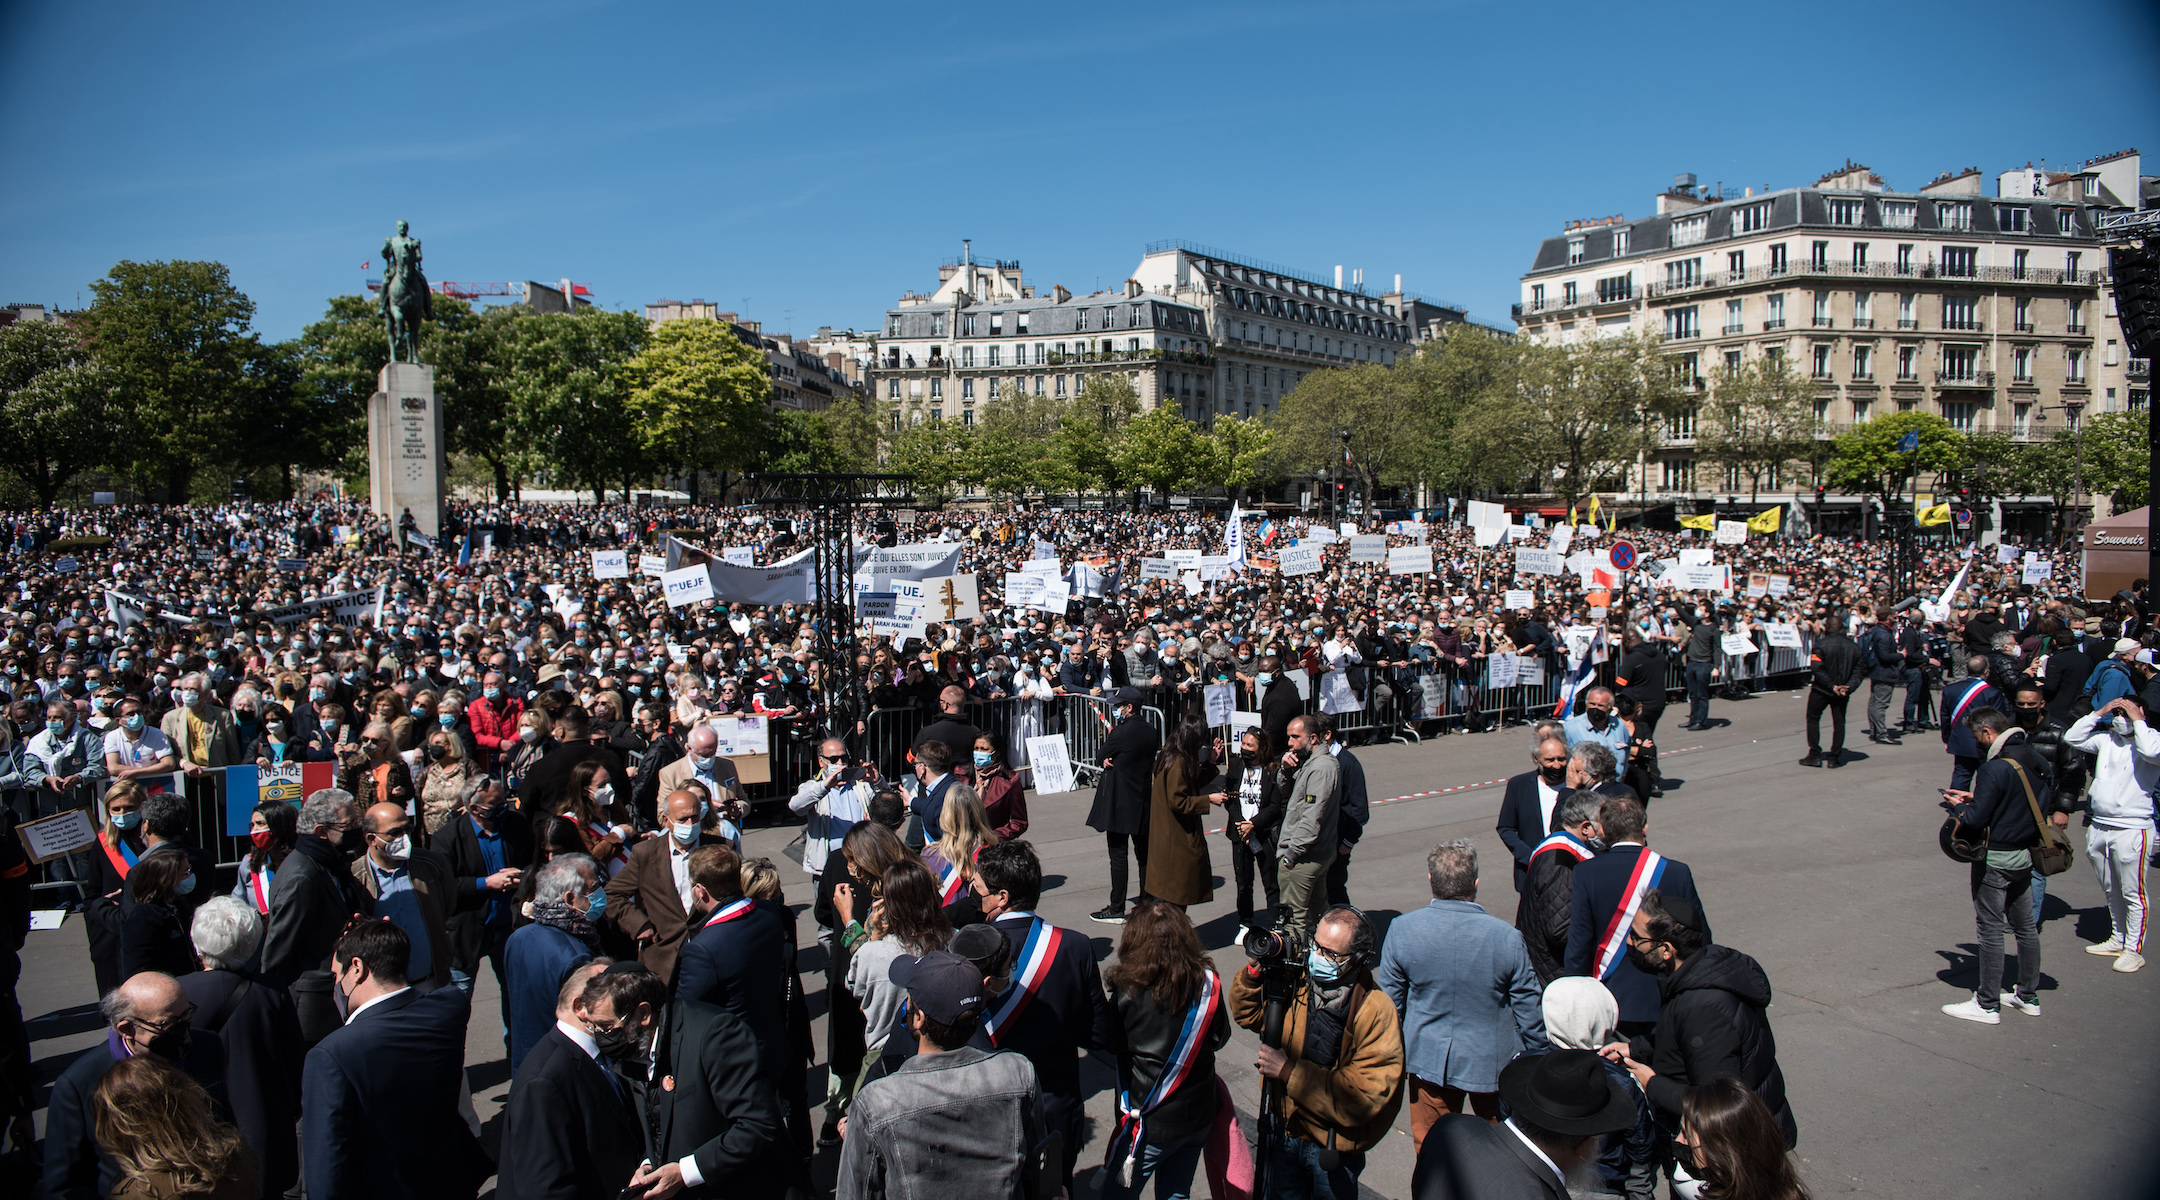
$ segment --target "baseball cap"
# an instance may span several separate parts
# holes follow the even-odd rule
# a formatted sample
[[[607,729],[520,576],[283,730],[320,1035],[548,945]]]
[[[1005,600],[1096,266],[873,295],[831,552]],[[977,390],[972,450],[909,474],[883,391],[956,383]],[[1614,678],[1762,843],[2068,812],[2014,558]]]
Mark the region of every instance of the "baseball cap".
[[[2141,644],[2134,639],[2124,638],[2118,640],[2115,644],[2113,652],[2118,655],[2135,652],[2141,649]]]
[[[894,961],[887,974],[891,982],[906,989],[910,1005],[940,1025],[951,1026],[978,1015],[982,1007],[982,974],[976,966],[958,955],[943,950],[919,956],[901,956]]]

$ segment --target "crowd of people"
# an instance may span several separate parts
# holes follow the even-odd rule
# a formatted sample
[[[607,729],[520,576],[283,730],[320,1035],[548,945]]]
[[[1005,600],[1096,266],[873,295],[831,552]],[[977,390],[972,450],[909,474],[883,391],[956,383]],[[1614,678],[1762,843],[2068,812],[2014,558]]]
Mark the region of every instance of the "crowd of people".
[[[1902,604],[1882,556],[1860,543],[1761,540],[1717,548],[1734,586],[1690,592],[1654,566],[1700,541],[1630,531],[1640,568],[1531,575],[1464,525],[1400,522],[1388,542],[1432,548],[1432,571],[1400,575],[1330,545],[1319,574],[1283,577],[1267,561],[1320,526],[1278,517],[1248,522],[1245,567],[1214,578],[1142,568],[1171,551],[1222,552],[1221,517],[1093,511],[922,514],[900,532],[957,545],[982,615],[860,641],[851,671],[822,659],[809,603],[668,605],[650,577],[595,578],[591,551],[745,547],[763,564],[800,550],[803,530],[770,508],[612,509],[457,504],[432,540],[347,502],[17,514],[1,571],[0,886],[15,947],[32,900],[79,909],[109,1035],[54,1084],[42,1161],[50,1196],[473,1195],[492,1173],[500,1196],[804,1195],[817,1148],[838,1147],[840,1196],[922,1194],[947,1184],[1035,1197],[1070,1187],[1086,1137],[1082,1052],[1116,1061],[1115,1126],[1101,1133],[1106,1191],[1185,1196],[1199,1171],[1276,1196],[1356,1196],[1364,1158],[1409,1104],[1420,1198],[1650,1192],[1658,1173],[1710,1197],[1802,1196],[1761,965],[1716,941],[1686,866],[1649,849],[1647,805],[1662,794],[1655,731],[1677,680],[1694,729],[1768,681],[1774,629],[1802,631],[1812,766],[1841,766],[1846,702],[1868,682],[1871,738],[1939,726],[1954,768],[1944,803],[1986,842],[1971,861],[1982,949],[1975,1021],[2007,1004],[2035,1015],[2042,830],[2089,810],[2088,855],[2109,893],[2117,970],[2140,966],[2160,737],[2150,730],[2152,620],[2142,596],[2088,605],[2068,555],[2043,549],[2053,587],[2015,582],[2023,568],[1949,545],[1924,552],[1921,578],[1966,583],[1933,612]],[[1352,715],[1378,707],[1422,734],[1530,729],[1532,769],[1507,782],[1499,819],[1517,905],[1491,905],[1473,844],[1446,842],[1428,856],[1432,904],[1381,928],[1349,902],[1350,865],[1370,812]],[[1026,735],[1058,729],[1057,697],[1084,696],[1102,712],[1088,825],[1106,836],[1111,892],[1094,920],[1123,928],[1107,970],[1082,935],[1036,916],[1044,876],[1028,834]],[[497,1155],[484,1152],[461,1065],[481,961],[495,978],[511,1086]],[[324,787],[248,805],[249,836],[232,840],[206,816],[221,768],[319,764]],[[1245,965],[1218,968],[1185,910],[1213,900],[1209,828],[1228,840]],[[763,786],[744,782],[711,719],[762,713],[804,766]],[[1213,1067],[1238,1025],[1256,1034],[1269,1111],[1250,1146]],[[30,1058],[10,974],[0,1073],[14,1139],[28,1146]],[[79,809],[97,841],[32,871],[12,826]],[[743,855],[741,830],[756,800],[804,822],[798,866]],[[1048,547],[1075,594],[1065,609],[1007,607],[1003,582]],[[1498,654],[1543,666],[1547,690],[1491,686]],[[812,914],[822,983],[799,972],[797,906]],[[1241,719],[1211,728],[1202,694],[1230,682]],[[875,718],[912,711],[902,746],[870,745]],[[2005,932],[2018,937],[2020,985],[1998,995]]]

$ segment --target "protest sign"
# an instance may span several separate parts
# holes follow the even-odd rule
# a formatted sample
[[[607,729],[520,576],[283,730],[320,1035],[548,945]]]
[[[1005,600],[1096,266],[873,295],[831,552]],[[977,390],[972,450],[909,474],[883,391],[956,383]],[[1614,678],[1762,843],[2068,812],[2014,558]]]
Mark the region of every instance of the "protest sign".
[[[1199,572],[1202,582],[1214,582],[1228,577],[1231,573],[1231,559],[1227,556],[1202,556],[1199,565]]]
[[[728,546],[723,548],[723,561],[732,564],[745,567],[751,567],[755,565],[755,548],[751,546]]]
[[[1352,563],[1378,563],[1386,560],[1388,549],[1386,535],[1358,535],[1350,538],[1348,546],[1348,561]]]
[[[1746,594],[1750,597],[1763,597],[1768,595],[1769,576],[1765,573],[1750,573],[1747,578]]]
[[[1047,612],[1062,613],[1067,610],[1072,596],[1071,586],[1061,580],[1045,581],[1039,595],[1028,606]]]
[[[1678,564],[1685,567],[1694,566],[1706,566],[1712,563],[1713,551],[1708,548],[1683,548],[1679,550]]]
[[[1790,592],[1790,576],[1780,574],[1769,574],[1767,578],[1767,595],[1771,597],[1786,597]]]
[[[1546,680],[1546,666],[1543,660],[1527,655],[1516,656],[1517,668],[1516,683],[1521,686],[1542,686]]]
[[[1142,580],[1167,579],[1174,579],[1178,573],[1176,561],[1166,558],[1146,558],[1141,560],[1141,576]]]
[[[1770,646],[1797,649],[1801,648],[1802,641],[1800,632],[1794,624],[1783,622],[1766,624],[1766,636]]]
[[[940,622],[979,619],[982,615],[976,574],[963,573],[950,576],[928,578],[921,582],[927,596],[927,614]]]
[[[767,717],[762,714],[715,717],[708,722],[718,737],[718,754],[727,758],[769,753]]]
[[[1034,542],[1032,556],[1032,560],[1056,560],[1058,556],[1056,546],[1051,542],[1038,540]]]
[[[1203,690],[1206,723],[1212,727],[1220,727],[1228,725],[1235,706],[1235,684],[1227,682],[1207,685]]]
[[[1751,637],[1744,633],[1736,633],[1723,634],[1721,641],[1723,652],[1730,656],[1745,656],[1756,652],[1756,647]]]
[[[1072,791],[1074,787],[1073,771],[1063,734],[1027,738],[1025,742],[1029,765],[1033,773],[1033,785],[1038,796]]]
[[[1714,543],[1725,545],[1741,545],[1747,540],[1748,528],[1746,521],[1735,521],[1719,520],[1716,525],[1713,538]]]
[[[1496,689],[1515,686],[1519,672],[1518,656],[1510,652],[1497,652],[1489,655],[1487,659],[1487,687]]]
[[[1181,571],[1190,570],[1195,570],[1199,567],[1202,554],[1198,549],[1184,548],[1165,551],[1165,557],[1176,563]]]
[[[1319,546],[1300,544],[1286,547],[1279,556],[1281,574],[1287,577],[1316,574],[1322,569],[1321,552]]]
[[[1510,610],[1529,609],[1535,607],[1534,593],[1527,589],[1509,589],[1503,593],[1503,607]]]
[[[592,573],[595,579],[627,578],[630,574],[628,562],[628,552],[624,550],[596,550],[591,553]]]
[[[693,565],[665,573],[662,577],[663,591],[671,607],[679,607],[700,601],[712,600],[714,596],[712,580],[704,565]]]
[[[1516,572],[1523,574],[1559,575],[1562,570],[1561,556],[1548,549],[1534,549],[1525,547],[1515,550]]]
[[[2029,584],[2044,582],[2051,578],[2052,570],[2051,563],[2043,560],[2023,563],[2022,569],[2022,583]]]
[[[656,578],[663,576],[666,570],[664,557],[652,555],[640,555],[637,560],[639,573],[644,576]]]
[[[1574,527],[1566,524],[1555,525],[1549,536],[1547,548],[1557,555],[1566,555],[1575,534]]]
[[[864,592],[859,594],[857,600],[857,615],[860,620],[888,619],[895,616],[896,598],[895,593],[889,592]]]
[[[1387,552],[1388,572],[1393,575],[1429,573],[1433,570],[1433,555],[1431,547],[1395,547]]]
[[[71,809],[46,818],[18,825],[16,832],[31,863],[40,864],[99,845],[98,834],[85,809]]]

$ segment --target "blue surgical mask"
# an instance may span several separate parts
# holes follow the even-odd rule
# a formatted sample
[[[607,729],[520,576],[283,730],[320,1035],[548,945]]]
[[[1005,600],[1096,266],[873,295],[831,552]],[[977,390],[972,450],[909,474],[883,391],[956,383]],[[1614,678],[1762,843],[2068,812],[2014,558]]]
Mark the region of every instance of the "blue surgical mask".
[[[320,703],[327,699],[327,693],[326,689],[317,687],[310,689],[309,694],[311,702]]]
[[[123,831],[132,831],[141,824],[142,815],[139,810],[110,813],[110,821],[114,828]]]
[[[128,732],[139,732],[144,728],[145,718],[139,713],[122,717],[122,724]]]
[[[501,689],[498,685],[494,687],[488,687],[484,689],[484,696],[489,699],[498,699],[501,695]]]
[[[1269,672],[1263,671],[1257,673],[1255,677],[1258,685],[1264,687],[1268,686],[1273,681],[1274,675]]]
[[[696,821],[674,822],[671,827],[671,833],[676,842],[687,847],[696,841],[700,824]]]
[[[438,714],[438,722],[439,726],[445,729],[454,728],[457,719],[455,715],[446,712]]]
[[[607,899],[604,889],[596,888],[587,895],[588,906],[585,915],[588,920],[596,923],[600,921],[605,910]]]
[[[1318,948],[1314,947],[1308,951],[1307,969],[1308,975],[1313,982],[1324,985],[1333,984],[1338,980],[1345,964],[1338,963],[1320,952]]]
[[[66,732],[67,725],[65,721],[56,719],[51,719],[46,722],[46,728],[49,734],[54,737],[62,736]]]
[[[974,765],[979,769],[989,769],[995,761],[995,754],[989,751],[975,750],[972,755]]]
[[[175,888],[176,894],[180,896],[186,896],[192,893],[195,889],[197,882],[196,876],[191,874],[178,882]]]

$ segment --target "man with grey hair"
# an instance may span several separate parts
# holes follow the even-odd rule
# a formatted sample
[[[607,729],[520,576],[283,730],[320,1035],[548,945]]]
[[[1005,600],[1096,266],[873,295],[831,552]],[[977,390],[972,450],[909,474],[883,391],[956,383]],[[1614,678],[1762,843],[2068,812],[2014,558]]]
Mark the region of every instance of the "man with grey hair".
[[[1601,852],[1605,845],[1599,815],[1604,796],[1590,789],[1575,789],[1564,793],[1553,814],[1554,829],[1533,851],[1515,922],[1541,983],[1548,985],[1565,974],[1563,963],[1569,933],[1574,867]]]
[[[1519,932],[1475,903],[1479,880],[1476,847],[1464,838],[1436,845],[1428,856],[1428,875],[1434,898],[1426,908],[1399,916],[1389,929],[1375,978],[1401,1014],[1414,1144],[1421,1145],[1428,1129],[1441,1117],[1470,1109],[1489,1121],[1498,1119],[1499,1069],[1521,1053],[1548,1050],[1542,1015],[1542,988]]]
[[[43,1156],[44,1194],[52,1200],[91,1200],[111,1194],[121,1183],[120,1167],[97,1143],[95,1092],[101,1079],[114,1063],[129,1057],[151,1055],[183,1070],[209,1091],[215,1115],[222,1120],[229,1114],[225,1091],[225,1048],[216,1033],[190,1029],[191,997],[172,976],[157,972],[140,972],[103,997],[99,1006],[109,1028],[105,1039],[74,1059],[56,1080],[50,1093]]]
[[[596,923],[605,907],[604,876],[594,858],[581,853],[558,854],[534,872],[532,923],[513,932],[505,947],[506,988],[501,1003],[508,1030],[512,1071],[553,1026],[556,997],[563,977],[575,964],[593,956],[597,949]]]
[[[373,913],[373,903],[351,874],[351,862],[366,848],[352,794],[330,787],[310,794],[301,805],[295,849],[280,866],[272,887],[262,961],[263,973],[282,982],[290,990],[305,1041],[311,1045],[343,1024],[337,1007],[329,957],[336,941],[354,916]]]
[[[216,702],[207,678],[200,672],[191,672],[180,677],[173,690],[174,707],[161,720],[161,731],[174,749],[182,772],[190,776],[240,763],[243,747],[232,713]]]
[[[190,932],[203,969],[178,980],[195,1007],[194,1028],[215,1032],[224,1043],[232,1119],[258,1160],[262,1197],[280,1197],[298,1178],[299,1161],[295,1131],[300,1114],[300,1081],[305,1052],[291,996],[276,981],[246,969],[263,940],[264,923],[252,905],[233,896],[216,896],[206,901],[193,918]]]

